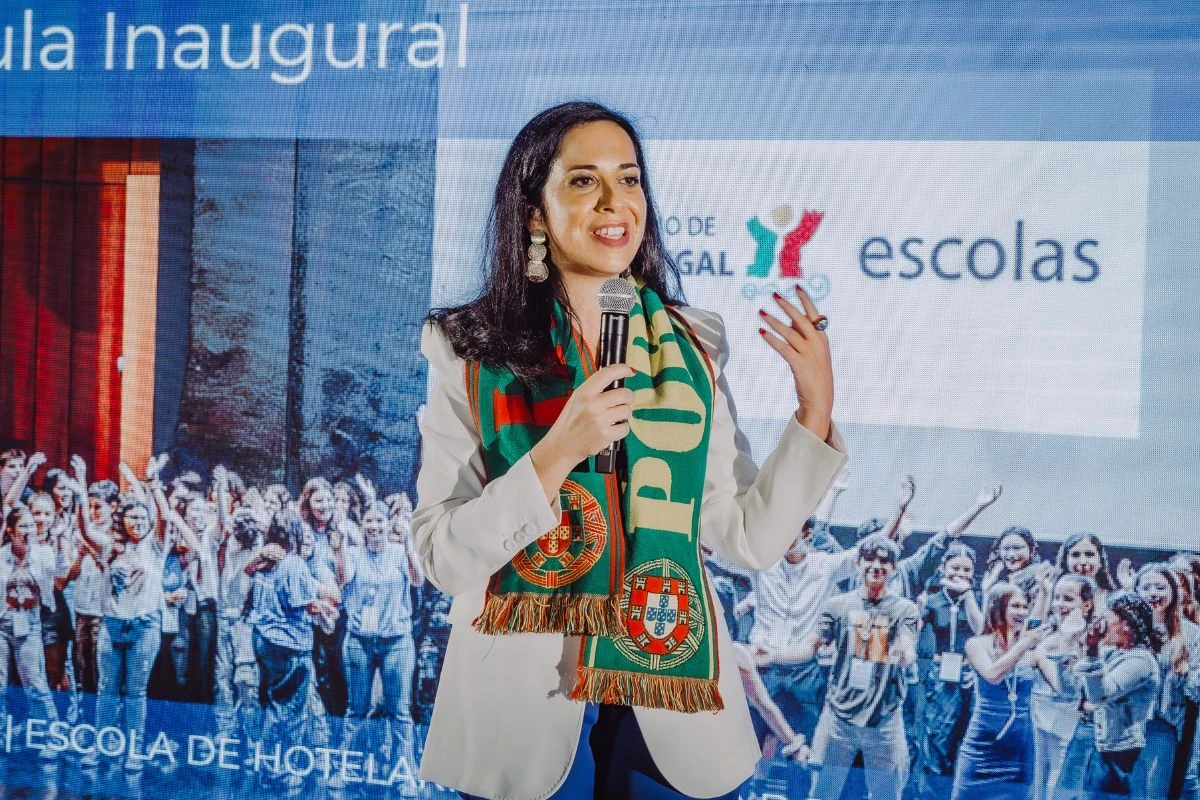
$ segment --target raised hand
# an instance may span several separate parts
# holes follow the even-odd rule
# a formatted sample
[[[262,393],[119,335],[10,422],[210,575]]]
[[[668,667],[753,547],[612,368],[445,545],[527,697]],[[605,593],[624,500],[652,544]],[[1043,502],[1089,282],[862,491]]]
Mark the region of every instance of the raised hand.
[[[45,454],[41,452],[36,452],[28,458],[26,465],[27,474],[32,475],[48,460]]]
[[[146,468],[146,480],[152,482],[159,478],[161,471],[166,465],[169,460],[169,454],[164,452],[155,457],[152,457],[149,461]]]
[[[80,455],[72,455],[70,459],[70,464],[75,481],[86,488],[86,480],[87,470],[85,461]]]
[[[1107,633],[1107,623],[1106,618],[1102,615],[1097,615],[1095,619],[1087,627],[1084,636],[1084,642],[1087,647],[1094,650],[1104,639]]]
[[[1123,590],[1129,591],[1133,590],[1136,580],[1136,573],[1132,561],[1128,558],[1122,558],[1117,567],[1117,580]]]
[[[788,318],[788,322],[783,322],[764,310],[760,310],[760,315],[766,327],[760,329],[760,335],[786,362],[792,372],[799,409],[796,415],[797,421],[824,440],[828,436],[834,399],[834,384],[828,338],[824,331],[817,328],[815,324],[823,318],[803,288],[797,285],[796,290],[801,306],[801,310],[777,293],[773,295],[775,302]]]
[[[136,486],[140,481],[132,469],[128,464],[121,462],[119,465],[119,471],[121,475],[130,486]]]
[[[915,495],[915,480],[912,475],[907,475],[902,479],[899,493],[898,504],[902,509],[906,509],[913,499]]]
[[[986,508],[997,501],[1001,495],[1002,491],[1002,485],[997,485],[991,488],[985,487],[980,490],[975,499],[975,505],[981,509]]]
[[[956,597],[971,589],[971,581],[964,576],[958,575],[952,575],[946,577],[943,581],[942,585],[950,595]]]
[[[371,480],[358,473],[354,475],[354,480],[360,491],[365,501],[368,505],[376,501],[377,495],[376,488]]]

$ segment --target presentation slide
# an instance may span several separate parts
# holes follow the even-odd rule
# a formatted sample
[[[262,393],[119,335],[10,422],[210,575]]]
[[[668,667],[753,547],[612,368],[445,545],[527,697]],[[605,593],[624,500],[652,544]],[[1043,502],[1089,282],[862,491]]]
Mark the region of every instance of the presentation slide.
[[[474,626],[481,594],[443,581],[422,533],[421,469],[450,412],[433,379],[470,394],[477,385],[431,367],[420,347],[430,313],[468,303],[485,291],[492,267],[486,237],[513,137],[544,108],[591,100],[627,117],[642,138],[642,181],[685,304],[720,315],[727,352],[722,383],[755,465],[764,467],[798,411],[794,375],[760,335],[761,312],[804,292],[828,320],[836,431],[849,458],[811,518],[788,522],[797,543],[780,563],[755,571],[703,546],[704,581],[737,657],[719,661],[744,686],[763,759],[734,795],[741,798],[1197,798],[1197,699],[1200,687],[1200,376],[1200,8],[1187,1],[1136,4],[666,0],[289,0],[285,2],[0,0],[0,589],[0,787],[17,795],[208,799],[262,796],[459,798],[492,766],[488,754],[459,753],[461,783],[452,782],[434,708],[452,630]],[[1126,592],[1147,599],[1159,703],[1120,710],[1083,686],[1084,630],[1071,632],[1070,591],[1090,621]],[[910,665],[894,637],[832,601],[865,591],[860,543],[880,532],[896,542],[888,593],[915,615]],[[1051,642],[998,677],[966,645],[1015,626]],[[861,692],[868,668],[882,686],[875,713],[843,714],[844,691]],[[515,553],[556,557],[573,511]],[[671,623],[690,610],[667,582],[650,592]],[[870,738],[838,785],[838,746]],[[991,795],[980,763],[1014,770]],[[1111,743],[1119,714],[1132,715],[1127,739]],[[814,630],[822,646],[800,658]]]

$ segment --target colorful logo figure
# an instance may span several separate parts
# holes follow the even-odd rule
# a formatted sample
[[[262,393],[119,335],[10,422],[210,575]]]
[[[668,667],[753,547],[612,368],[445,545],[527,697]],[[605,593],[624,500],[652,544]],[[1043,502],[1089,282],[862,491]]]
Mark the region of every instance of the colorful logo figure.
[[[777,207],[770,212],[771,227],[764,225],[757,215],[746,223],[748,231],[756,243],[755,261],[747,267],[749,278],[769,278],[776,261],[777,250],[781,278],[802,279],[804,275],[801,263],[801,250],[813,237],[823,218],[823,212],[805,210],[796,224],[783,234],[781,248],[779,230],[786,229],[794,220],[793,208],[786,204]]]
[[[693,614],[691,610],[702,608],[696,590],[683,568],[666,558],[643,564],[627,576],[621,603],[628,635],[615,638],[614,644],[628,658],[648,669],[668,669],[686,661],[697,651],[704,629],[704,618]]]
[[[831,293],[831,282],[827,273],[810,270],[806,275],[801,263],[801,251],[817,232],[825,212],[806,210],[801,213],[798,220],[792,207],[784,203],[774,209],[767,215],[769,226],[756,215],[747,221],[746,227],[756,244],[755,261],[747,266],[747,281],[742,284],[741,295],[748,301],[757,302],[757,298],[776,292],[791,297],[796,284],[800,283],[811,298],[819,302]],[[778,281],[772,275],[776,264],[779,264]]]
[[[576,482],[567,479],[560,490],[560,500],[563,511],[560,524],[542,536],[513,559],[512,565],[523,579],[545,588],[554,588],[573,582],[593,567],[599,560],[605,549],[608,537],[607,521],[596,499]]]

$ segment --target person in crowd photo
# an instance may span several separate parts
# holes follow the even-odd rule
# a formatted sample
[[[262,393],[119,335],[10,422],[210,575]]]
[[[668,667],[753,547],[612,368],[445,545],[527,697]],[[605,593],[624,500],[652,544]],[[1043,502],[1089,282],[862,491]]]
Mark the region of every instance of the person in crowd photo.
[[[1183,732],[1189,677],[1200,661],[1200,653],[1194,652],[1195,640],[1189,642],[1181,607],[1182,596],[1175,571],[1165,562],[1153,562],[1138,569],[1134,582],[1134,589],[1149,605],[1153,612],[1155,629],[1163,643],[1158,655],[1160,689],[1145,727],[1145,745],[1133,770],[1132,785],[1134,795],[1154,798],[1167,797],[1171,786],[1177,747]]]
[[[1035,672],[1039,667],[1036,649],[1049,630],[1048,626],[1028,627],[1031,605],[1028,595],[1017,585],[998,581],[985,592],[983,632],[965,642],[966,659],[976,677],[973,707],[966,734],[960,746],[950,800],[976,797],[1024,799],[1028,796],[1034,770],[1034,754],[1030,704]],[[1057,666],[1047,667],[1048,661],[1043,660],[1042,669],[1045,677],[1057,688],[1058,682]]]
[[[873,800],[899,800],[908,777],[909,761],[902,707],[908,689],[907,668],[916,663],[916,640],[919,622],[916,604],[887,589],[899,559],[899,546],[886,534],[876,533],[861,540],[852,552],[861,581],[859,587],[824,601],[816,625],[797,645],[776,653],[782,663],[801,663],[815,658],[823,646],[832,649],[832,659],[825,702],[811,747],[810,764],[814,769],[811,796],[823,800],[838,800],[856,756],[862,754],[867,787]]]
[[[299,514],[312,539],[314,572],[323,577],[336,575],[336,561],[332,547],[333,537],[346,537],[333,488],[326,478],[316,477],[306,482],[298,499]],[[333,629],[327,631],[319,626],[316,632],[313,645],[313,659],[316,671],[315,684],[324,708],[335,717],[343,717],[346,711],[348,694],[342,656],[346,626],[344,609],[339,613]],[[362,543],[351,537],[353,544]]]
[[[42,605],[54,609],[54,582],[57,566],[53,550],[37,541],[37,524],[29,508],[18,504],[4,516],[3,544],[0,548],[0,585],[4,593],[4,601],[0,608],[0,719],[7,730],[9,725],[7,700],[10,659],[15,666],[28,702],[30,716],[49,722],[59,719],[47,679],[42,636]],[[57,754],[54,749],[47,747],[40,751],[41,756],[49,758]]]
[[[1200,784],[1197,779],[1196,760],[1194,753],[1196,738],[1197,705],[1193,676],[1200,674],[1194,665],[1196,659],[1200,659],[1200,626],[1197,621],[1195,573],[1193,569],[1194,553],[1175,553],[1165,561],[1175,575],[1180,595],[1180,609],[1184,639],[1188,648],[1189,660],[1193,661],[1184,702],[1183,722],[1176,747],[1169,794],[1172,798],[1177,797],[1196,798]]]
[[[373,737],[389,755],[395,753],[411,759],[413,751],[413,723],[411,713],[411,691],[416,655],[412,632],[412,589],[425,582],[411,541],[393,542],[390,537],[388,510],[381,502],[374,501],[367,505],[361,520],[364,545],[352,545],[337,531],[331,540],[347,621],[347,634],[344,646],[344,668],[347,678],[349,700],[344,735],[344,746],[350,749],[369,750],[358,746],[359,735],[372,711],[373,687],[378,677],[382,689],[383,720],[389,733]]]
[[[983,613],[975,593],[975,552],[961,541],[948,546],[941,560],[935,582],[923,596],[919,606],[922,625],[918,645],[918,663],[921,682],[917,691],[922,694],[917,713],[918,727],[913,733],[919,748],[917,796],[921,798],[941,797],[953,778],[959,746],[970,718],[974,673],[965,664],[964,645],[970,638],[982,632],[984,625]]]
[[[994,539],[988,555],[980,586],[984,594],[997,582],[1015,583],[1032,602],[1031,618],[1042,619],[1049,601],[1041,590],[1047,575],[1053,572],[1054,566],[1042,561],[1037,542],[1030,529],[1019,526],[1010,526]]]
[[[825,703],[827,668],[814,658],[796,662],[788,659],[784,652],[816,628],[823,600],[837,593],[837,585],[856,574],[856,549],[828,553],[815,550],[810,543],[813,527],[806,524],[782,559],[765,570],[752,573],[753,590],[733,611],[739,617],[753,609],[754,621],[749,633],[749,649],[768,694],[795,733],[810,741]],[[767,722],[758,714],[760,726]],[[782,744],[790,745],[794,738]]]
[[[51,689],[64,692],[70,689],[67,661],[72,630],[70,610],[62,590],[70,567],[73,529],[64,526],[57,514],[57,505],[53,495],[46,491],[38,491],[31,494],[27,507],[36,523],[36,544],[54,555],[54,570],[53,601],[41,604],[41,627],[47,676]]]
[[[1063,671],[1071,669],[1082,655],[1083,633],[1095,615],[1097,589],[1091,578],[1075,573],[1064,573],[1045,588],[1051,599],[1046,620],[1042,624],[1048,627],[1048,634],[1042,645],[1045,657],[1055,662],[1057,678],[1049,678],[1046,670],[1037,670],[1030,701],[1034,759],[1031,799],[1042,800],[1053,797],[1068,747],[1076,735],[1076,729],[1081,723],[1081,705],[1083,701],[1079,688],[1074,682],[1061,680]],[[1085,724],[1090,728],[1091,718],[1089,713]]]
[[[65,584],[71,588],[74,617],[74,636],[72,657],[80,706],[75,709],[75,716],[82,714],[90,721],[99,685],[98,655],[101,623],[105,609],[106,582],[102,548],[92,543],[109,541],[112,537],[113,520],[120,498],[118,486],[110,480],[97,481],[89,486],[86,482],[86,466],[81,458],[74,456],[72,460],[73,474],[72,486],[77,494],[78,523],[76,529],[79,535],[75,543],[74,556],[65,579]]]
[[[802,291],[798,306],[776,294],[779,317],[762,310],[760,342],[785,360],[799,406],[763,469],[757,469],[737,428],[722,371],[727,350],[719,317],[681,305],[679,274],[663,247],[640,141],[628,119],[594,103],[575,102],[543,110],[519,131],[501,167],[490,218],[487,275],[477,300],[433,313],[421,346],[435,374],[421,430],[423,442],[413,532],[423,572],[454,599],[451,636],[421,769],[422,776],[471,796],[518,798],[600,796],[734,796],[760,759],[729,636],[706,583],[699,548],[701,538],[730,563],[762,570],[781,558],[845,461],[830,421],[833,393],[825,320]],[[598,297],[605,282],[633,290],[627,362],[596,367],[601,319]],[[615,473],[594,472],[592,456],[620,441],[625,465]],[[643,620],[628,633],[621,619],[631,613]],[[621,378],[626,387],[602,391]]]
[[[184,549],[181,541],[176,541],[164,560],[162,576],[162,599],[160,629],[160,644],[156,651],[157,655],[151,673],[148,689],[148,696],[154,699],[162,699],[180,702],[188,699],[188,672],[187,667],[190,650],[189,630],[184,623],[184,606],[189,596],[189,579],[183,560]]]
[[[163,580],[167,557],[175,543],[169,531],[177,532],[185,546],[194,548],[198,546],[185,521],[171,508],[158,477],[166,459],[151,459],[141,491],[153,497],[158,515],[152,516],[150,505],[132,493],[122,497],[114,514],[111,534],[106,536],[85,527],[84,534],[88,545],[99,552],[105,580],[103,597],[104,615],[100,626],[97,653],[99,681],[96,715],[96,726],[117,725],[131,738],[144,739],[147,689],[152,667],[159,650],[164,599]],[[145,764],[132,746],[127,749],[124,764],[126,771],[139,772]],[[99,750],[93,749],[80,760],[85,767],[98,765]]]
[[[278,742],[285,751],[290,745],[306,743],[309,726],[316,721],[311,713],[311,696],[314,690],[312,652],[314,614],[329,618],[337,613],[334,603],[336,599],[314,576],[301,554],[306,526],[297,512],[286,507],[274,516],[266,533],[264,546],[244,570],[253,577],[247,621],[252,630],[253,646],[261,667],[266,706],[260,739],[268,748]],[[302,789],[303,779],[295,773],[280,768],[263,772],[268,785],[292,797]]]
[[[26,504],[33,492],[31,481],[33,476],[42,465],[46,463],[46,456],[38,451],[27,457],[24,451],[14,448],[0,454],[0,499],[5,514],[18,504]]]
[[[1146,744],[1145,729],[1159,696],[1160,674],[1158,655],[1164,643],[1155,627],[1153,609],[1139,594],[1128,592],[1113,592],[1108,595],[1104,609],[1088,627],[1084,636],[1084,656],[1068,674],[1080,682],[1085,699],[1094,707],[1094,751],[1082,775],[1080,796],[1086,800],[1134,796],[1133,771]]]
[[[259,670],[254,650],[251,627],[245,618],[252,580],[246,569],[262,547],[265,528],[261,514],[249,507],[253,496],[247,491],[243,496],[249,505],[235,508],[230,489],[230,474],[221,464],[212,470],[218,522],[215,561],[218,570],[217,603],[217,631],[213,677],[214,716],[218,732],[230,738],[255,739],[260,734]]]
[[[1060,546],[1056,558],[1056,565],[1059,572],[1081,574],[1093,580],[1099,593],[1097,600],[1099,607],[1104,604],[1107,594],[1118,589],[1117,582],[1109,567],[1109,560],[1106,550],[1098,535],[1088,532],[1079,532],[1067,537]]]

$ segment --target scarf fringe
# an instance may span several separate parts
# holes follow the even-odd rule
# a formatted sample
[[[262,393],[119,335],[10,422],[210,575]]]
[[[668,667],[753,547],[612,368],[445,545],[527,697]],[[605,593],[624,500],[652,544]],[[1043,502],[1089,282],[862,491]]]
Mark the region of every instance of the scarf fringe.
[[[722,710],[724,706],[716,680],[662,675],[579,666],[577,675],[578,681],[571,695],[572,699],[595,703],[626,705],[664,709],[687,713]]]
[[[515,633],[561,633],[569,635],[602,636],[612,637],[625,634],[625,627],[621,613],[619,596],[597,596],[521,594],[514,593],[498,594],[489,593],[486,598],[483,611],[472,623],[477,632],[489,635],[501,635]]]

